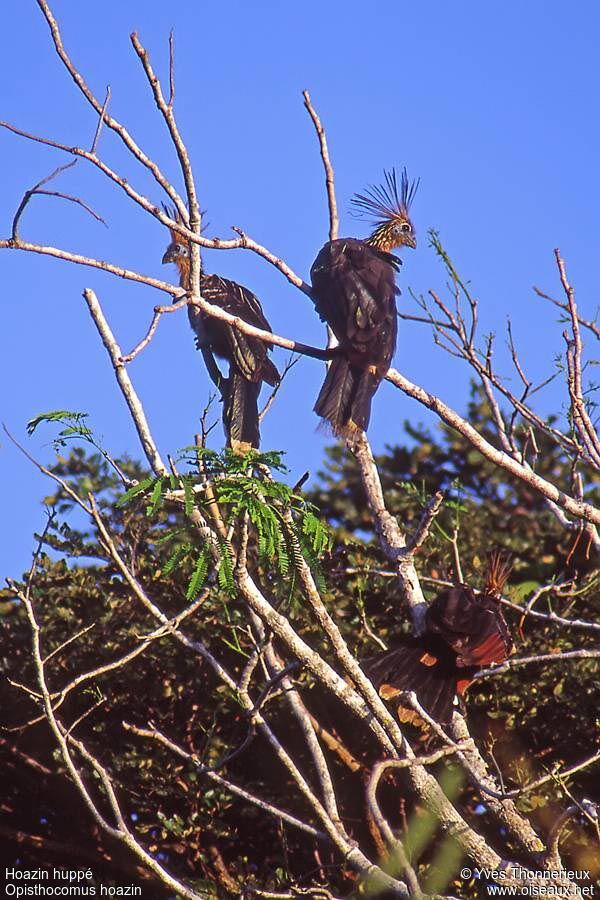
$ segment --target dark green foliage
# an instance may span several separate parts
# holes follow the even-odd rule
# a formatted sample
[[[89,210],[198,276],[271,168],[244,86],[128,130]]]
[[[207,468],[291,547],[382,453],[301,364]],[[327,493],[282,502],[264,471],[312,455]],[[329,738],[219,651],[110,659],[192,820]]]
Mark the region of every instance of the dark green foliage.
[[[172,495],[174,491],[183,491],[185,516],[189,519],[197,509],[205,516],[217,502],[227,531],[246,521],[254,529],[258,561],[265,566],[273,566],[282,579],[289,574],[290,561],[297,562],[294,553],[299,552],[320,579],[319,558],[331,545],[327,527],[318,517],[316,508],[287,484],[273,480],[271,470],[286,472],[280,452],[260,453],[253,451],[241,456],[227,449],[220,453],[201,447],[192,447],[183,449],[177,462],[187,464],[193,471],[183,475],[148,477],[130,487],[116,503],[122,508],[135,499],[144,499],[146,516],[152,517]],[[191,557],[194,561],[194,568],[186,593],[192,600],[203,586],[208,571],[211,549],[205,546],[198,552],[194,544],[182,538],[182,529],[175,529],[165,533],[160,539],[161,544],[170,541],[175,543],[165,571],[170,572]],[[220,587],[230,595],[235,595],[234,558],[229,541],[221,538],[212,549],[218,557],[218,580]]]
[[[319,559],[325,601],[358,658],[377,652],[372,632],[389,643],[409,625],[394,578],[384,576],[389,567],[375,539],[355,463],[339,446],[331,449],[317,488],[307,497],[269,476],[282,462],[272,454],[244,457],[187,448],[178,463],[184,473],[158,480],[130,460],[117,461],[118,470],[99,452],[89,455],[75,445],[53,468],[83,499],[92,490],[121,555],[135,571],[148,596],[171,617],[185,611],[205,586],[211,589],[184,626],[190,638],[204,641],[222,665],[237,678],[254,650],[243,606],[234,589],[235,557],[247,523],[249,565],[273,605],[282,605],[296,592],[296,564]],[[222,774],[302,818],[310,815],[264,740],[251,734],[237,698],[193,655],[166,634],[123,669],[99,675],[69,695],[59,710],[63,721],[69,724],[103,700],[77,727],[76,733],[109,769],[126,812],[151,853],[162,853],[169,870],[210,894],[227,897],[215,858],[219,853],[233,879],[275,891],[322,881],[338,897],[353,891],[354,879],[335,853],[236,798],[178,757],[123,730],[123,721],[147,728],[149,721],[208,766],[249,741]],[[446,491],[446,502],[417,562],[426,590],[433,596],[437,580],[451,576],[454,564],[451,539],[456,529],[464,575],[476,588],[482,585],[486,553],[498,546],[512,552],[515,563],[507,594],[522,606],[538,586],[551,580],[576,578],[577,594],[550,601],[561,616],[593,619],[599,580],[582,541],[576,547],[531,490],[507,479],[449,431],[434,432],[407,424],[406,444],[388,448],[378,459],[387,504],[409,532],[417,524],[424,504],[440,488]],[[156,622],[133,597],[91,525],[75,512],[73,500],[60,488],[44,501],[56,512],[31,596],[42,627],[43,652],[47,655],[84,626],[93,628],[55,656],[49,671],[51,690],[58,690],[76,674],[119,658],[156,629]],[[599,695],[596,663],[589,660],[554,665],[540,664],[477,683],[467,695],[468,719],[480,745],[493,753],[512,788],[559,765],[570,766],[594,752]],[[131,857],[95,832],[58,759],[42,722],[2,735],[4,826],[67,846],[74,844],[115,884],[134,876]],[[460,861],[455,851],[408,801],[404,810],[416,866],[432,889],[441,890]],[[3,672],[11,680],[34,685],[29,632],[22,609],[7,589],[0,593]],[[362,765],[376,761],[371,740],[301,672],[296,673],[307,704],[324,726],[341,738]],[[521,655],[597,645],[588,632],[556,629],[550,623],[526,618],[519,633],[520,614],[506,610]],[[334,757],[331,762],[344,819],[353,837],[374,854],[364,819],[364,772],[352,773]],[[565,802],[561,786],[552,780],[519,802],[545,835]],[[195,510],[208,517],[207,484],[212,488],[232,537],[213,548],[199,540],[189,521]],[[4,680],[0,684],[2,725],[16,727],[39,716],[38,704]],[[266,710],[276,732],[307,773],[312,765],[276,691]],[[469,787],[460,788],[460,807],[500,849],[504,842]],[[303,604],[291,603],[285,612],[305,639],[331,657],[322,635]],[[567,489],[570,469],[558,452],[542,440],[538,468]],[[586,834],[576,829],[566,844],[565,862],[587,868],[594,865]],[[403,827],[398,798],[405,796],[400,780],[382,785],[382,804],[394,827]],[[33,864],[66,862],[66,855],[16,842],[8,850]],[[567,780],[573,795],[597,798],[597,770],[591,769]],[[475,392],[467,415],[480,432],[492,439],[487,408]],[[441,762],[435,772],[455,781],[456,771]],[[58,775],[45,774],[27,761],[32,758]],[[453,886],[447,892],[469,897],[469,888]],[[153,882],[147,896],[164,896]],[[547,596],[536,607],[547,612]]]

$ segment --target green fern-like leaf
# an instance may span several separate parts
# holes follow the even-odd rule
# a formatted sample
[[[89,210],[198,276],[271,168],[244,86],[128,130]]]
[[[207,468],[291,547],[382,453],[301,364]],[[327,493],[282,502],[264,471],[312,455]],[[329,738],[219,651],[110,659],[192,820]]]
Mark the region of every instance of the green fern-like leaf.
[[[146,493],[150,487],[154,486],[157,480],[155,476],[148,476],[137,483],[127,490],[118,500],[116,504],[118,508],[126,505],[139,494]]]
[[[218,572],[218,581],[219,585],[228,595],[232,597],[236,595],[236,587],[233,569],[233,562],[230,549],[226,542],[221,539],[219,542],[220,552],[220,556]]]
[[[197,560],[195,568],[186,592],[186,597],[190,602],[195,598],[203,586],[207,576],[209,561],[209,552],[206,546],[201,552]]]
[[[156,479],[149,500],[149,502],[146,508],[146,515],[151,517],[162,504],[163,498],[164,479],[161,477]]]
[[[195,498],[191,476],[187,475],[182,477],[182,481],[184,492],[184,508],[186,517],[190,517],[195,506]]]
[[[187,555],[191,552],[193,548],[189,542],[184,544],[179,544],[169,558],[163,569],[164,574],[168,574],[178,568]]]
[[[62,424],[69,423],[68,427],[74,428],[82,423],[84,419],[88,417],[87,413],[78,412],[66,410],[56,410],[39,414],[27,422],[27,433],[32,436],[40,424],[47,423],[58,423]],[[91,431],[86,427],[87,432]]]

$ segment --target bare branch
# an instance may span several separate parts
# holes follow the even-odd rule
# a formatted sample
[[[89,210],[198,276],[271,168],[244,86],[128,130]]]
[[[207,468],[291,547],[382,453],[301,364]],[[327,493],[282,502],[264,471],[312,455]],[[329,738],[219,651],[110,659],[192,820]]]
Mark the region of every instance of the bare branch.
[[[34,195],[41,195],[52,196],[69,201],[81,206],[84,209],[95,219],[105,225],[105,220],[81,199],[72,195],[60,192],[44,190],[43,186],[51,181],[60,174],[75,165],[78,160],[74,160],[70,163],[57,167],[52,173],[41,180],[32,187],[26,191],[20,203],[13,220],[11,236],[13,241],[18,242],[18,227],[20,219],[28,203]]]
[[[267,802],[206,767],[202,763],[195,755],[189,753],[155,728],[143,728],[123,721],[124,729],[139,736],[159,743],[181,758],[192,763],[200,772],[235,795],[239,796],[273,816],[313,836],[328,841],[328,836],[314,827],[281,809]]]
[[[117,381],[128,406],[145,454],[152,469],[158,475],[165,475],[168,471],[162,460],[150,431],[143,407],[127,373],[122,360],[122,352],[115,339],[102,310],[94,291],[88,288],[84,291],[83,295],[89,310],[111,360]]]
[[[557,868],[560,867],[561,863],[559,852],[559,844],[561,836],[566,826],[570,820],[581,816],[597,825],[600,813],[598,805],[586,799],[581,802],[570,806],[560,815],[553,825],[549,837],[548,843],[547,864]]]
[[[109,84],[107,88],[104,102],[99,115],[99,118],[92,144],[90,149],[92,154],[96,153],[97,148],[105,119],[106,114],[111,96],[111,89]]]
[[[567,651],[556,653],[543,654],[526,657],[522,657],[512,658],[494,667],[482,670],[475,675],[473,679],[477,680],[497,675],[505,672],[510,669],[532,664],[544,662],[550,662],[561,663],[565,661],[576,659],[593,659],[600,658],[600,649],[578,649],[580,650]]]
[[[86,159],[94,165],[123,190],[132,199],[147,212],[167,227],[179,233],[194,246],[220,250],[248,249],[260,256],[280,271],[289,282],[310,297],[312,288],[280,258],[250,237],[241,228],[233,227],[234,231],[240,236],[236,239],[206,238],[199,233],[194,232],[184,224],[188,219],[187,208],[182,204],[183,213],[178,209],[182,217],[181,221],[171,219],[157,206],[133,188],[128,180],[118,174],[98,158],[96,154],[78,147],[71,147],[52,140],[33,135],[6,122],[0,120],[0,127],[26,138],[61,150],[72,155]],[[13,247],[20,249],[33,249],[33,245],[28,247],[21,241]],[[0,248],[10,246],[7,242],[0,242]]]
[[[406,538],[395,519],[386,508],[381,481],[366,434],[362,433],[348,442],[348,446],[358,462],[362,482],[382,549],[389,560],[395,565],[400,586],[411,611],[414,632],[418,634],[423,630],[425,613],[427,607],[414,565],[414,551],[407,549]]]
[[[596,525],[600,524],[600,511],[589,504],[575,499],[562,491],[551,483],[492,445],[468,422],[436,396],[415,385],[394,369],[390,369],[386,377],[389,382],[433,412],[444,422],[468,440],[484,457],[532,487],[543,496],[572,515]]]
[[[167,103],[163,96],[160,82],[154,71],[150,62],[148,53],[139,40],[137,35],[134,31],[130,36],[133,47],[141,62],[153,93],[156,104],[164,119],[170,134],[171,140],[178,156],[186,190],[190,230],[195,234],[201,234],[200,212],[193,173],[187,149],[182,139],[173,113],[172,102]],[[191,261],[190,288],[195,293],[199,285],[199,259],[196,252],[196,260],[192,253]],[[198,269],[195,277],[194,268]]]
[[[175,97],[175,87],[174,64],[174,33],[171,29],[169,36],[169,97],[168,106],[170,110],[173,106]]]
[[[329,226],[329,241],[336,240],[338,236],[339,222],[335,189],[333,167],[330,160],[326,136],[325,131],[320,119],[311,102],[310,96],[308,90],[303,90],[304,104],[313,122],[319,141],[321,156],[325,172],[326,187],[328,200],[330,225]]]
[[[325,757],[319,744],[311,718],[299,694],[270,643],[265,647],[265,657],[271,679],[275,677],[280,679],[285,693],[285,699],[302,732],[316,771],[325,808],[332,821],[347,839],[347,834],[341,820],[332,779]],[[263,643],[265,639],[265,630],[259,617],[255,614],[251,614],[253,627]]]
[[[137,144],[125,127],[114,118],[106,114],[106,101],[102,105],[95,96],[65,50],[58,25],[46,0],[35,0],[48,24],[57,54],[63,63],[69,74],[86,99],[110,129],[114,131],[121,139],[127,148],[142,165],[149,170],[157,182],[175,204],[181,216],[185,219],[187,215],[187,209],[181,197],[164,176],[159,168],[143,151]]]
[[[560,279],[567,298],[567,303],[571,322],[572,340],[568,337],[566,331],[564,336],[567,343],[568,384],[574,422],[583,443],[592,459],[600,466],[600,439],[588,414],[583,395],[582,374],[582,359],[583,345],[579,328],[579,320],[574,291],[567,278],[566,269],[559,250],[555,249],[555,256],[560,275]]]
[[[58,745],[66,767],[77,790],[97,824],[104,832],[125,845],[169,887],[190,900],[200,900],[199,896],[169,874],[151,855],[147,853],[128,828],[123,817],[107,772],[89,752],[81,742],[75,740],[57,720],[46,681],[41,648],[41,633],[30,597],[30,592],[35,570],[37,555],[34,556],[26,591],[19,591],[19,596],[25,607],[32,638],[32,650],[36,674],[42,697],[47,721]],[[76,765],[70,750],[70,745],[75,746],[81,754],[93,767],[100,778],[116,821],[116,826],[111,825],[100,811],[85,783]]]
[[[416,554],[419,550],[427,538],[434,521],[438,514],[442,506],[445,494],[441,491],[437,491],[430,500],[425,508],[416,530],[410,539],[406,547],[406,552],[412,554]]]
[[[60,644],[43,659],[44,666],[53,658],[58,655],[71,644],[94,628],[96,623],[91,623],[91,624],[81,629]]]
[[[569,313],[568,305],[560,302],[538,288],[534,286],[533,290],[539,297],[547,300],[557,307]],[[600,328],[596,322],[584,319],[578,314],[578,320],[581,325],[586,328],[600,341]]]
[[[526,616],[543,620],[556,626],[591,631],[600,631],[600,624],[598,623],[585,621],[580,619],[571,619],[559,616],[553,611],[544,614],[534,610],[527,610]],[[523,607],[502,597],[500,603],[516,612],[523,613]]]
[[[132,361],[151,341],[155,333],[162,315],[174,312],[189,305],[189,299],[185,297],[169,305],[158,305],[154,307],[153,316],[147,332],[143,339],[135,346],[131,352],[121,357],[121,362],[128,363]]]
[[[15,241],[11,239],[0,239],[0,249],[7,249],[38,253],[81,265],[102,270],[121,278],[143,284],[180,298],[185,292],[180,287],[112,264],[104,261],[84,256],[50,246],[44,246],[30,243],[19,239]]]
[[[285,378],[291,370],[300,360],[301,356],[291,354],[284,367],[278,382],[272,390],[264,406],[259,415],[259,421],[262,421],[271,408],[281,388]]]

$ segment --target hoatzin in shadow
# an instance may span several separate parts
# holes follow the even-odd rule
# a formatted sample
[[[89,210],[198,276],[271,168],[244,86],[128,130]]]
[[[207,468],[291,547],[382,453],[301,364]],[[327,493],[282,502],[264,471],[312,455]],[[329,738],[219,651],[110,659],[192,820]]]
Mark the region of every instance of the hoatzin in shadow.
[[[356,195],[352,201],[358,216],[369,218],[376,228],[367,239],[343,238],[327,242],[320,251],[311,267],[312,297],[319,315],[331,328],[339,344],[339,353],[333,358],[314,408],[315,412],[330,423],[335,434],[349,436],[358,429],[366,431],[369,421],[372,398],[390,366],[396,348],[397,324],[395,276],[402,261],[390,251],[401,246],[416,248],[416,240],[409,214],[409,209],[418,186],[418,181],[410,182],[404,169],[398,186],[395,169],[384,173],[385,184],[369,187],[365,193]]]
[[[270,346],[256,338],[248,336],[229,324],[205,313],[195,306],[188,305],[189,320],[196,337],[197,347],[202,353],[210,375],[220,391],[223,404],[223,422],[228,446],[238,453],[260,446],[258,399],[263,381],[275,387],[280,381],[279,372],[269,357]],[[201,271],[200,289],[203,299],[250,324],[264,330],[271,331],[271,327],[264,314],[259,300],[250,290],[228,279]],[[189,290],[190,266],[189,244],[176,232],[171,229],[171,241],[162,259],[162,264],[175,263],[179,272],[181,286]],[[228,378],[223,377],[215,361],[214,356],[229,362]],[[176,210],[164,209],[170,217],[180,221]]]
[[[479,670],[488,665],[505,661],[513,650],[512,637],[498,605],[501,593],[510,571],[510,564],[499,554],[493,554],[490,558],[485,589],[479,596],[466,584],[458,584],[438,594],[427,609],[425,632],[418,637],[404,636],[396,648],[363,660],[361,666],[383,699],[398,702],[398,716],[401,721],[419,724],[419,715],[402,703],[402,692],[414,692],[423,709],[440,724],[451,721],[456,696],[461,697]]]

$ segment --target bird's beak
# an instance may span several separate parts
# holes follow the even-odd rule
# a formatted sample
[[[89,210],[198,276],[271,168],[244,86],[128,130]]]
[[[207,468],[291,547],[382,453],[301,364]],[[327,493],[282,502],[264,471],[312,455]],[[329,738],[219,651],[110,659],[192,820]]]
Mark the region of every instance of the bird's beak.
[[[413,249],[416,249],[417,245],[416,237],[413,235],[409,235],[407,240],[406,241],[406,246],[407,246]]]
[[[170,263],[175,261],[175,258],[173,250],[171,247],[168,247],[162,258],[162,264]]]

